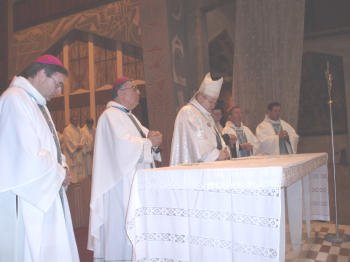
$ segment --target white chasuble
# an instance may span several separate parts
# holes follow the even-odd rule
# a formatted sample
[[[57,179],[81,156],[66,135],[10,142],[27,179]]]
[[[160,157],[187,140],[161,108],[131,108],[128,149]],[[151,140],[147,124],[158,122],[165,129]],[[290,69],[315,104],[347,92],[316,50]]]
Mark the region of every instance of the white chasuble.
[[[90,203],[90,217],[88,249],[94,251],[94,259],[98,261],[108,261],[131,260],[132,252],[132,246],[126,234],[125,223],[129,198],[133,177],[137,169],[146,168],[150,168],[156,158],[160,162],[160,153],[156,154],[152,153],[152,145],[150,140],[142,137],[140,133],[128,115],[123,106],[113,101],[107,103],[107,108],[100,117],[97,124],[95,141],[93,167],[91,200]],[[149,131],[135,118],[137,123],[140,127],[146,136]]]
[[[216,161],[219,155],[218,144],[215,123],[210,113],[200,105],[196,99],[192,99],[190,103],[181,108],[176,117],[172,141],[170,165],[174,165],[186,163],[192,163]],[[227,147],[221,136],[219,136],[223,148]]]
[[[264,120],[257,126],[256,131],[256,135],[260,142],[260,150],[259,148],[261,154],[274,155],[280,155],[280,141],[279,136],[276,132],[272,124],[272,120],[266,116]],[[280,119],[280,125],[282,129],[288,132],[289,137],[288,141],[286,141],[289,145],[291,153],[297,153],[297,148],[299,137],[293,127],[286,122]]]
[[[65,193],[59,194],[65,175],[65,162],[63,154],[63,165],[58,163],[57,150],[53,136],[45,119],[37,104],[45,106],[46,102],[44,98],[31,84],[28,80],[22,77],[15,77],[8,88],[0,98],[0,200],[1,207],[0,222],[0,236],[0,261],[31,262],[63,261],[72,262],[79,261],[69,209]]]
[[[260,142],[248,127],[243,125],[243,123],[242,122],[240,127],[239,127],[243,132],[246,138],[247,142],[251,144],[253,147],[252,151],[251,152],[252,154],[250,155],[255,155],[259,154],[259,148]],[[239,141],[238,136],[236,132],[236,128],[234,124],[230,121],[227,121],[225,126],[222,132],[224,134],[231,134],[236,136],[237,138],[236,146],[237,156],[240,157],[241,157],[239,147]]]

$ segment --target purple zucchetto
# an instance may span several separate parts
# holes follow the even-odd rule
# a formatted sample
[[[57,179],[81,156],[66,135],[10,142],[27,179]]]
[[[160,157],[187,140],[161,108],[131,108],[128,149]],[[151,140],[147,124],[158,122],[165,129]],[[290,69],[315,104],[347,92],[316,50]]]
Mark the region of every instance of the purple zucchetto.
[[[116,79],[113,84],[113,88],[118,88],[118,89],[125,83],[129,81],[133,81],[132,80],[125,76],[123,76],[116,78]]]
[[[56,57],[55,56],[46,54],[46,55],[41,56],[36,59],[35,62],[43,64],[52,65],[56,65],[62,67],[64,67],[63,63]]]

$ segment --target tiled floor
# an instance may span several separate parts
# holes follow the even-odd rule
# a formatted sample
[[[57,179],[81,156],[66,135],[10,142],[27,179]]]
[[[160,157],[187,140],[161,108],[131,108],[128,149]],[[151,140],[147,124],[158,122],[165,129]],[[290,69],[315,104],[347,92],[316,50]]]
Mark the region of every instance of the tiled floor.
[[[303,244],[300,252],[296,257],[293,253],[289,244],[287,246],[286,261],[290,262],[293,261],[297,262],[301,261],[306,262],[350,262],[350,242],[336,243],[332,243],[323,239],[329,233],[335,233],[335,225],[323,222],[313,222],[312,225],[311,236],[308,240],[305,231],[303,234]],[[339,225],[339,235],[345,234],[350,235],[350,226]],[[288,237],[287,240],[288,243]]]

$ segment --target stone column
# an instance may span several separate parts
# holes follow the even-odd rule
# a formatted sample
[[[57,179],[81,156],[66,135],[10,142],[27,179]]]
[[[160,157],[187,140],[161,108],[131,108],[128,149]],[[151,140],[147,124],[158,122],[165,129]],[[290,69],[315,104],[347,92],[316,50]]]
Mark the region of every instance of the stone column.
[[[163,134],[163,142],[162,151],[163,165],[168,165],[171,147],[171,143],[174,123],[177,111],[187,100],[186,94],[187,90],[186,64],[185,60],[186,56],[184,17],[184,0],[149,0],[145,1],[140,1],[141,7],[142,43],[147,102],[148,114],[150,126],[150,130],[160,130]]]
[[[266,1],[256,0],[236,0],[236,19],[233,79],[233,92],[235,103],[239,104],[245,112],[247,124],[254,130],[257,124],[263,119],[267,104],[271,101],[279,101],[282,105],[282,118],[289,121],[296,129],[299,105],[299,95],[301,72],[304,30],[304,16],[305,0],[270,0]]]

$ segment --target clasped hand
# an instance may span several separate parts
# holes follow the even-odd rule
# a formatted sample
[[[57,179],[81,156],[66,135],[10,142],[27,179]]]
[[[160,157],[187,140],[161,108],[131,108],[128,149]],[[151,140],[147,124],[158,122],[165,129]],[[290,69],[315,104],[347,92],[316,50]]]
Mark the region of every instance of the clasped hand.
[[[162,134],[158,131],[149,131],[147,137],[151,142],[152,144],[152,146],[157,147],[161,145],[162,141]]]

